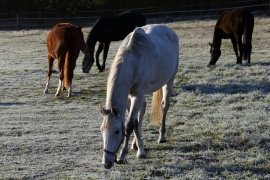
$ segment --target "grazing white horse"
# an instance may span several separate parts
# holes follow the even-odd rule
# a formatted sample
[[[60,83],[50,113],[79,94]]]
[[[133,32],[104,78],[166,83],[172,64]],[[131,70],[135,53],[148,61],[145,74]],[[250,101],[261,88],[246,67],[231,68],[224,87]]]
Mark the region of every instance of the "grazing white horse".
[[[133,144],[133,148],[138,148],[137,155],[138,158],[146,158],[146,154],[144,150],[141,131],[142,122],[146,103],[144,98],[146,94],[155,92],[153,98],[153,108],[156,107],[162,110],[162,114],[155,109],[152,110],[152,114],[161,114],[161,120],[160,135],[157,143],[166,142],[166,137],[165,120],[167,111],[169,107],[169,98],[172,93],[173,87],[173,82],[178,69],[179,55],[179,42],[178,37],[173,30],[164,25],[148,25],[137,28],[125,38],[119,48],[114,60],[109,74],[107,88],[106,106],[99,109],[103,115],[103,122],[101,126],[101,130],[103,137],[103,158],[102,162],[105,168],[111,168],[115,162],[120,163],[125,163],[128,150],[128,142],[130,136],[134,129],[135,137]],[[123,145],[117,160],[116,155],[122,143]],[[126,108],[128,111],[127,121],[125,121]],[[141,115],[137,118],[139,111]],[[158,117],[154,119],[158,122]],[[157,106],[154,105],[157,101]]]

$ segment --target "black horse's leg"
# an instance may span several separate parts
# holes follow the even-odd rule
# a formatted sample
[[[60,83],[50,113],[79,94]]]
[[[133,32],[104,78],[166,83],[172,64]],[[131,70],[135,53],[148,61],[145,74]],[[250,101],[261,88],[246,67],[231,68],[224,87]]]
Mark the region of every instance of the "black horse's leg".
[[[247,50],[247,62],[250,63],[251,55],[251,53],[252,45],[250,45]]]
[[[105,66],[107,57],[110,44],[110,42],[106,42],[104,46],[103,58],[103,62],[101,70],[102,69],[103,72],[105,70]]]
[[[238,46],[239,52],[239,56],[237,60],[238,65],[239,64],[242,64],[243,51],[242,36],[236,36],[236,38]]]
[[[102,51],[104,47],[104,44],[100,42],[96,53],[96,64],[100,72],[102,72],[102,69],[99,62],[99,56]]]
[[[238,52],[237,43],[235,38],[232,38],[231,41],[233,45],[234,50],[237,60],[237,64],[241,64],[242,63],[242,59],[240,62]]]
[[[246,56],[246,59],[248,63],[250,63],[251,53],[252,46],[253,45],[250,44],[246,45],[245,49],[246,53],[245,52]]]

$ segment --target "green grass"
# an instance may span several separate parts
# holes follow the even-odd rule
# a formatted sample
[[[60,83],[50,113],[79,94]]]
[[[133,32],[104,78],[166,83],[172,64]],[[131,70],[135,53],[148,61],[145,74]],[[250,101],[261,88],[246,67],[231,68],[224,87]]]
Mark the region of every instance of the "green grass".
[[[0,154],[0,179],[130,179],[269,179],[270,169],[270,133],[270,116],[269,48],[270,37],[267,29],[270,19],[256,17],[253,39],[253,51],[251,59],[252,64],[235,65],[236,61],[230,40],[223,40],[221,49],[222,54],[215,67],[211,68],[206,67],[210,58],[208,42],[212,40],[214,20],[180,22],[168,24],[178,34],[180,41],[180,59],[178,72],[175,79],[174,90],[171,100],[171,106],[167,114],[167,143],[157,145],[159,126],[149,126],[151,107],[151,94],[146,97],[148,103],[143,126],[143,133],[144,145],[148,158],[144,159],[137,159],[135,151],[130,150],[127,156],[128,165],[116,165],[111,169],[106,171],[101,164],[102,156],[102,136],[99,129],[102,122],[102,116],[98,109],[98,105],[105,105],[107,77],[110,65],[121,42],[112,42],[110,49],[105,73],[99,73],[94,65],[89,74],[82,74],[81,69],[82,53],[78,58],[73,81],[73,87],[74,95],[70,98],[66,98],[67,92],[62,92],[59,98],[54,97],[58,83],[57,73],[52,74],[50,92],[43,97],[47,68],[47,58],[45,42],[48,30],[11,31],[1,32],[0,39],[1,64],[0,91]],[[86,37],[91,28],[83,28]],[[5,48],[17,50],[13,54]],[[55,61],[53,69],[57,69]]]

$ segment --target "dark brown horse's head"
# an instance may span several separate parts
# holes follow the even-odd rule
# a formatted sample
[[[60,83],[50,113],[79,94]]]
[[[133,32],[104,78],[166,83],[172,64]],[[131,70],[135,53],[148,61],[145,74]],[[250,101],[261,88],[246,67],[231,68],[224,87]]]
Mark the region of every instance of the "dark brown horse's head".
[[[82,63],[82,69],[83,73],[89,73],[90,70],[94,62],[93,52],[92,54],[87,45],[86,45],[85,51]]]
[[[209,66],[215,65],[221,54],[221,52],[219,48],[215,48],[213,44],[209,42],[210,48],[211,59],[208,65]]]

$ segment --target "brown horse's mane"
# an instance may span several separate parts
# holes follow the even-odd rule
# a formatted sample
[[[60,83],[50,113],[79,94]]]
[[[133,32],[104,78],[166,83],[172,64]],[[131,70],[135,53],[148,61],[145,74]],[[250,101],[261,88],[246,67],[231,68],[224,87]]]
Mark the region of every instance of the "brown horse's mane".
[[[59,23],[55,26],[61,27],[62,26],[71,26],[76,28],[77,26],[74,25],[69,23]]]

